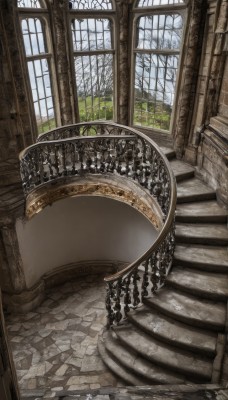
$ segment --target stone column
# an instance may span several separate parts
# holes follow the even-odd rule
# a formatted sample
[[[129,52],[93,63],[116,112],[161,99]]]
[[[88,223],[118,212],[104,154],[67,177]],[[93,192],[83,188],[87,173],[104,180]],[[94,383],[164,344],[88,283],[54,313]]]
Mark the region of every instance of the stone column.
[[[26,287],[24,274],[22,262],[20,254],[17,236],[15,226],[15,224],[9,224],[1,227],[1,232],[3,252],[2,256],[3,270],[7,271],[10,281],[10,286],[9,291],[13,294],[22,292]]]
[[[224,69],[226,57],[225,55],[224,48],[225,39],[227,28],[228,4],[227,0],[220,0],[218,1],[213,0],[209,1],[207,14],[203,48],[202,47],[201,64],[199,71],[198,82],[195,97],[195,104],[188,142],[188,145],[185,152],[185,157],[186,161],[196,164],[198,147],[203,136],[206,127],[210,124],[211,118],[217,115],[218,111],[218,104],[220,96],[221,85],[224,74]]]
[[[207,0],[194,0],[188,3],[190,8],[188,11],[187,30],[183,50],[183,59],[181,67],[181,71],[180,88],[177,101],[176,110],[176,115],[173,126],[174,147],[178,158],[182,158],[184,154],[185,148],[188,142],[193,111],[195,102],[195,98],[199,67],[202,46],[202,42],[204,31],[205,20],[207,11]]]
[[[1,293],[0,289],[0,400],[19,400],[20,398],[17,381],[14,364],[13,363],[11,351],[9,347],[9,343],[5,326],[4,318],[2,308]]]
[[[21,33],[21,29],[18,15],[17,2],[13,0],[0,0],[0,73],[3,87],[4,97],[0,97],[0,110],[3,106],[5,113],[7,108],[8,116],[9,120],[5,129],[10,133],[11,137],[15,142],[15,147],[20,151],[27,146],[31,144],[35,140],[37,132],[34,109],[31,95],[28,89],[28,84],[27,67],[24,59],[21,55],[24,51]]]
[[[74,82],[72,63],[73,61],[69,55],[69,48],[70,44],[69,35],[69,25],[68,16],[69,0],[54,0],[50,6],[51,8],[51,25],[52,29],[54,53],[56,70],[57,83],[59,98],[59,104],[61,125],[72,124],[78,119],[75,115],[77,114],[76,94],[74,92]]]
[[[199,84],[203,90],[204,96],[201,95],[199,104],[195,114],[194,128],[189,147],[196,149],[198,174],[211,186],[216,190],[218,199],[228,207],[228,148],[227,144],[228,138],[228,1],[224,0],[214,1],[210,1],[210,6],[208,12],[208,25],[207,36],[205,36],[205,52],[203,57],[199,79]]]
[[[117,40],[117,72],[116,76],[117,82],[117,122],[121,124],[128,125],[129,121],[129,96],[130,74],[130,65],[129,38],[131,37],[130,33],[129,20],[129,13],[130,5],[128,0],[116,0],[117,14],[117,31],[119,34]]]
[[[218,109],[218,104],[223,76],[226,57],[224,45],[225,43],[225,37],[227,36],[228,22],[228,4],[227,0],[217,1],[217,7],[215,11],[214,35],[212,52],[211,65],[209,73],[209,79],[206,102],[205,113],[205,126],[210,122],[210,118],[217,115]]]

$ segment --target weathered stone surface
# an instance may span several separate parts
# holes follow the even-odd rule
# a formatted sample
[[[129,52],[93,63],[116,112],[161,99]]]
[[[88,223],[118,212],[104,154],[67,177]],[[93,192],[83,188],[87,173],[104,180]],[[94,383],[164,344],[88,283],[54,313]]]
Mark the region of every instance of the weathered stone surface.
[[[194,173],[195,171],[193,167],[181,161],[175,159],[170,161],[170,165],[173,171],[177,182],[179,182],[185,180],[185,179],[194,177]]]
[[[104,302],[105,296],[105,286],[103,280],[103,275],[89,275],[88,277],[80,278],[48,291],[46,299],[41,306],[34,311],[23,315],[10,315],[7,321],[15,365],[16,365],[20,389],[41,389],[48,386],[51,390],[55,387],[74,388],[92,389],[92,385],[97,385],[96,387],[116,386],[118,382],[106,368],[98,354],[97,344],[99,331],[106,325],[106,314]]]
[[[201,145],[198,150],[198,167],[199,173],[203,179],[211,185],[215,189],[220,200],[228,207],[228,159],[227,140],[220,137],[220,135],[208,129],[204,131],[202,140]]]
[[[208,332],[198,328],[190,326],[170,318],[144,305],[143,308],[130,312],[128,318],[131,322],[152,336],[165,342],[184,349],[188,349],[199,354],[206,354],[211,356],[215,355],[217,335],[214,333]]]
[[[188,379],[183,376],[176,373],[170,370],[166,371],[157,365],[152,363],[137,353],[137,346],[135,352],[132,345],[130,349],[126,346],[122,346],[120,342],[110,333],[109,333],[105,339],[107,344],[106,343],[106,348],[109,353],[111,357],[118,360],[118,364],[122,365],[128,370],[132,372],[134,377],[140,379],[145,380],[145,385],[152,384],[167,384],[167,382],[175,384],[187,383]],[[132,325],[128,325],[128,329],[132,329]]]
[[[228,253],[226,247],[220,247],[201,245],[182,244],[182,245],[178,244],[175,249],[174,260],[175,264],[184,265],[193,268],[197,268],[201,270],[205,270],[223,272],[228,272]]]
[[[59,387],[54,390],[38,391],[30,390],[32,391],[22,391],[22,400],[27,400],[48,399],[52,398],[55,400],[131,400],[169,400],[172,398],[176,400],[227,400],[228,390],[218,385],[212,384],[192,384],[190,385],[166,385],[165,387],[161,385],[146,386],[132,386],[116,388],[107,388],[104,392],[104,389],[78,390],[61,390]]]
[[[225,224],[190,224],[176,223],[176,236],[178,243],[187,243],[219,245],[228,245],[228,231]]]
[[[218,222],[226,222],[227,218],[227,212],[224,208],[220,207],[216,201],[210,200],[212,201],[205,201],[180,204],[177,205],[176,214],[176,221],[185,222]]]
[[[186,294],[164,288],[159,291],[159,297],[155,296],[144,300],[145,304],[160,311],[165,314],[177,320],[185,322],[190,325],[213,330],[223,330],[225,325],[226,315],[226,306],[220,302],[216,302],[200,299],[189,294]]]
[[[154,363],[164,367],[172,371],[176,371],[184,375],[188,376],[188,380],[194,377],[200,380],[201,379],[210,381],[212,372],[212,364],[211,360],[195,355],[191,353],[163,343],[149,336],[148,334],[144,333],[132,325],[130,330],[128,326],[124,327],[115,328],[115,332],[119,340],[127,347],[136,351],[141,356]]]
[[[195,201],[199,201],[206,200],[215,199],[216,195],[214,190],[200,180],[196,178],[192,178],[178,184],[177,191],[177,202],[179,203],[183,203]]]
[[[228,296],[228,275],[220,273],[203,271],[198,271],[190,269],[185,267],[183,268],[175,266],[172,271],[167,278],[167,284],[184,292],[194,293],[198,296],[203,298],[214,299],[214,300],[227,302]]]

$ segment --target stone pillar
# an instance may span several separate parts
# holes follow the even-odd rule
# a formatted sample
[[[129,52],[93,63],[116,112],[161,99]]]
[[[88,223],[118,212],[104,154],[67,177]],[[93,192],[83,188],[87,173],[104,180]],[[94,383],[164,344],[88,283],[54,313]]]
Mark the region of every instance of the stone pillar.
[[[9,273],[11,287],[9,289],[12,294],[19,293],[26,288],[25,280],[21,258],[19,249],[17,236],[15,228],[15,224],[9,224],[11,225],[6,225],[1,228],[1,232],[3,249],[3,255],[5,255],[5,261],[3,257],[3,260],[1,261],[6,263],[5,267],[5,271]]]
[[[130,74],[130,64],[129,37],[131,37],[129,23],[129,13],[130,5],[128,0],[116,0],[117,14],[117,31],[119,34],[117,40],[118,41],[117,46],[117,72],[116,76],[117,82],[117,122],[124,125],[128,125],[129,121],[129,96]]]
[[[15,142],[14,146],[18,152],[30,145],[36,137],[37,132],[34,109],[32,100],[28,86],[27,68],[25,61],[21,55],[24,51],[21,34],[21,30],[17,8],[17,2],[14,0],[0,0],[0,71],[2,91],[4,95],[0,97],[0,109],[5,111],[3,115],[1,111],[0,123],[4,119],[10,119],[4,127],[4,136],[11,140],[10,146],[14,140]]]
[[[23,65],[21,61],[19,47],[20,46],[17,31],[16,1],[11,0],[7,1],[0,0],[0,111],[0,253],[0,275],[1,281],[0,286],[9,293],[19,292],[23,290],[25,285],[15,229],[15,222],[17,217],[23,216],[24,210],[24,199],[21,182],[19,160],[18,155],[20,150],[32,142],[31,129],[30,131],[31,122],[28,103],[26,92]]]
[[[72,124],[78,120],[77,110],[76,95],[74,92],[74,83],[73,69],[71,57],[69,55],[69,35],[68,28],[69,24],[68,19],[68,14],[69,0],[55,0],[49,6],[51,10],[50,17],[51,15],[51,25],[52,29],[54,53],[55,59],[56,73],[58,92],[60,101],[59,102],[61,125]]]
[[[197,145],[194,141],[195,134],[197,127],[200,132],[199,141],[200,141],[197,154],[197,158],[198,174],[212,186],[217,192],[218,199],[228,207],[228,111],[228,0],[211,1],[208,18],[208,34],[206,40],[206,45],[210,50],[210,57],[208,63],[205,55],[203,62],[204,70],[208,77],[206,81],[204,103],[199,109],[196,119],[192,143]],[[201,129],[198,128],[201,124]]]
[[[207,10],[207,4],[206,0],[194,0],[189,3],[186,34],[183,50],[183,59],[181,67],[181,71],[180,88],[177,101],[176,110],[176,114],[173,126],[174,147],[178,158],[182,158],[184,154],[185,148],[188,142],[193,111],[195,102],[195,98],[199,67],[204,29],[205,21]]]
[[[198,84],[196,89],[194,110],[187,147],[185,151],[185,160],[193,164],[196,164],[198,147],[206,127],[210,124],[211,118],[217,115],[218,111],[218,102],[220,97],[221,83],[224,75],[225,55],[224,49],[225,35],[227,28],[227,20],[228,4],[227,0],[220,0],[218,1],[212,0],[208,2],[208,8],[206,20],[204,39],[201,58],[201,62],[198,79]]]
[[[209,74],[209,81],[207,93],[205,112],[205,126],[210,122],[210,118],[217,115],[218,109],[218,104],[223,76],[226,57],[224,49],[225,39],[226,34],[227,36],[228,22],[228,4],[227,0],[217,1],[217,9],[215,9],[215,16],[213,46],[212,51],[211,66]]]
[[[0,289],[0,400],[19,400],[20,398],[19,392],[17,384],[17,380],[16,376],[15,369],[12,359],[11,351],[9,347],[9,343],[5,326],[3,313],[2,308],[1,293]]]

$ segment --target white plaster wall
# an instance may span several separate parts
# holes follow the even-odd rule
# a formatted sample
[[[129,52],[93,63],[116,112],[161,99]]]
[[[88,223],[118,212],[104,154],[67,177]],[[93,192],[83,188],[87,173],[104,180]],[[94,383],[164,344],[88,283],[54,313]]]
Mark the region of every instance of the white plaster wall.
[[[140,213],[128,205],[108,198],[100,197],[81,197],[69,198],[58,201],[47,207],[29,221],[17,220],[16,227],[21,255],[23,263],[26,281],[28,289],[34,285],[42,275],[56,267],[83,260],[118,260],[132,262],[151,246],[157,236],[157,232],[150,222]]]

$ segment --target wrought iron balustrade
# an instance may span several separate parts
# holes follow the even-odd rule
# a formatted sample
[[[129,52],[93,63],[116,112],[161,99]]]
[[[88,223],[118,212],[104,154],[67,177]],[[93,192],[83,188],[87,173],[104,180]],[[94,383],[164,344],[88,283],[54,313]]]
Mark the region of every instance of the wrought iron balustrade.
[[[39,136],[37,143],[27,148],[20,154],[21,172],[23,186],[26,196],[35,189],[43,186],[48,182],[52,181],[56,182],[60,177],[80,176],[84,177],[93,174],[103,175],[108,174],[118,175],[136,182],[155,199],[163,214],[163,226],[156,240],[145,254],[122,270],[111,276],[105,278],[107,285],[106,305],[109,325],[120,323],[127,315],[131,308],[135,308],[142,304],[145,297],[149,296],[163,285],[172,263],[175,242],[174,237],[174,220],[176,200],[176,186],[172,171],[166,158],[155,143],[145,135],[134,129],[112,123],[92,122],[94,123],[82,123],[58,128]]]
[[[103,122],[99,121],[100,122],[85,122],[72,125],[66,125],[49,131],[41,134],[38,136],[37,141],[38,142],[49,140],[55,140],[71,138],[77,136],[89,136],[112,135],[123,135],[121,136],[129,135],[133,135],[137,132],[125,126],[107,122]]]

